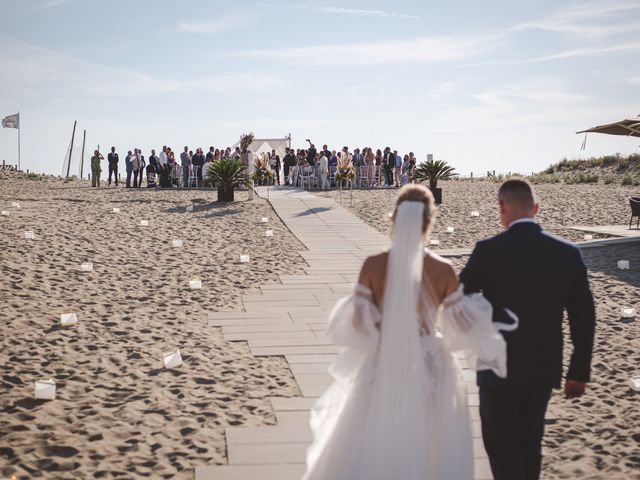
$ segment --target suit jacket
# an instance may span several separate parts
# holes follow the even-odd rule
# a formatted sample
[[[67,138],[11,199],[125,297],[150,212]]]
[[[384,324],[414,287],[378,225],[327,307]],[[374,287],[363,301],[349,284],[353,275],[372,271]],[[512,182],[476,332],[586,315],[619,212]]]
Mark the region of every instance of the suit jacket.
[[[392,170],[395,166],[396,156],[391,152],[387,153],[386,152],[383,156],[382,163],[383,165],[385,170]]]
[[[513,225],[506,231],[492,238],[478,242],[460,278],[465,287],[465,293],[481,291],[494,308],[494,321],[510,322],[503,309],[508,308],[519,317],[520,323],[516,331],[503,333],[507,344],[507,378],[502,380],[490,371],[477,372],[478,386],[518,388],[538,388],[559,387],[562,379],[563,313],[567,309],[573,348],[567,378],[585,382],[589,381],[595,326],[595,309],[584,263],[579,248],[547,233],[537,223],[527,222]]]
[[[108,155],[108,163],[111,165],[117,165],[119,161],[119,157],[117,153],[111,153],[111,151]]]

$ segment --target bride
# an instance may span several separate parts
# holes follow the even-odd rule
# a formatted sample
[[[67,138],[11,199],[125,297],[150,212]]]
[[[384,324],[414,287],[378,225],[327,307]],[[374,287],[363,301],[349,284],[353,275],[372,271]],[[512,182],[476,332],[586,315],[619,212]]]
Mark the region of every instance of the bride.
[[[408,479],[461,480],[473,478],[472,437],[464,384],[450,352],[465,351],[471,368],[492,370],[501,377],[506,377],[506,344],[498,330],[514,329],[516,325],[492,323],[492,306],[479,294],[465,296],[450,262],[422,248],[435,218],[434,199],[424,186],[412,184],[401,189],[393,216],[394,234],[390,251],[367,258],[361,270],[359,281],[351,295],[339,301],[330,315],[328,334],[342,348],[330,371],[334,382],[312,408],[311,423],[314,440],[308,451],[305,480]]]

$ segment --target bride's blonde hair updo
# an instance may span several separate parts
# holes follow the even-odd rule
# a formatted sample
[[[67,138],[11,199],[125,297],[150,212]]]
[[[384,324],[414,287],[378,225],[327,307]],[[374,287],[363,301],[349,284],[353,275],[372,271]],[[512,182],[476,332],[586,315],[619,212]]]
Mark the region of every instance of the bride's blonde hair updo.
[[[435,200],[430,190],[423,185],[419,184],[407,184],[400,190],[394,211],[391,218],[394,223],[398,207],[403,201],[411,201],[422,202],[424,206],[422,230],[425,235],[429,233],[433,224],[436,214]]]

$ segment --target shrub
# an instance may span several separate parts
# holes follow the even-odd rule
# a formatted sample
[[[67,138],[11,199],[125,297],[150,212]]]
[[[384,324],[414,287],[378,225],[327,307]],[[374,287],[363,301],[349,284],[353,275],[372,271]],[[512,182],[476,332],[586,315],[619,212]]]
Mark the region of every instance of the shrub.
[[[598,183],[599,178],[598,175],[580,172],[572,176],[565,177],[565,183],[568,184],[595,183]]]
[[[561,177],[556,173],[542,174],[536,174],[526,177],[530,182],[534,184],[553,184],[561,182]]]
[[[438,160],[433,160],[419,163],[414,170],[412,178],[419,183],[429,181],[429,188],[433,189],[437,188],[437,182],[440,180],[448,180],[457,175],[454,168],[448,165],[446,161]]]
[[[621,184],[624,186],[629,186],[634,185],[634,179],[629,174],[625,174],[622,178]]]
[[[603,177],[603,180],[604,184],[611,184],[615,183],[615,177],[612,175],[607,175]]]

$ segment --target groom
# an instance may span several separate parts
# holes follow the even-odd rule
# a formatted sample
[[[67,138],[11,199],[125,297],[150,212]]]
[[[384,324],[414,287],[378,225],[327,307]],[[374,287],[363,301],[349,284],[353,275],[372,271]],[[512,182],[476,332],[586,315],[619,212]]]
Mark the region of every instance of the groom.
[[[480,392],[480,412],[483,438],[495,480],[533,480],[539,478],[545,413],[552,389],[560,387],[562,375],[563,313],[567,309],[573,349],[564,386],[566,399],[579,398],[584,392],[589,379],[595,326],[594,304],[587,277],[587,271],[578,248],[545,232],[533,219],[539,210],[530,184],[524,180],[510,179],[501,185],[498,195],[501,219],[506,231],[492,238],[478,242],[460,277],[466,293],[481,291],[494,307],[494,321],[503,320],[504,308],[510,309],[519,317],[520,325],[515,331],[506,333],[508,376],[503,380],[490,371],[479,372],[477,380]]]

